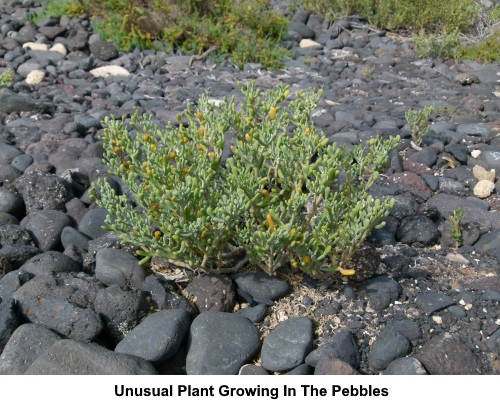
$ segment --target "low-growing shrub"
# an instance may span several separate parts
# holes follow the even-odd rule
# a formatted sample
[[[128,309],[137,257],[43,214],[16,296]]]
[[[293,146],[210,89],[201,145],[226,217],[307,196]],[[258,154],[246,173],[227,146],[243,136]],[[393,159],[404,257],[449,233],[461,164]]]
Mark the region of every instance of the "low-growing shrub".
[[[363,16],[368,19],[371,24],[382,29],[397,30],[403,30],[409,32],[417,32],[423,29],[427,32],[438,33],[443,31],[450,32],[457,30],[462,31],[474,24],[479,12],[479,8],[473,0],[299,0],[298,4],[302,3],[308,10],[332,17],[340,15],[346,16],[356,14]]]
[[[448,34],[446,33],[440,35],[432,34],[427,34],[422,31],[413,37],[417,53],[420,58],[453,58],[457,56],[457,49],[461,42],[460,36],[457,31]]]
[[[288,22],[286,18],[273,11],[267,1],[233,0],[191,0],[187,1],[167,0],[146,1],[142,0],[87,0],[62,1],[49,0],[44,9],[31,17],[35,21],[52,14],[58,16],[66,11],[71,14],[88,13],[93,19],[94,26],[103,39],[113,41],[120,50],[128,52],[134,48],[145,49],[161,47],[176,51],[201,54],[211,48],[216,48],[219,56],[229,56],[240,69],[248,62],[258,62],[269,68],[279,67],[284,58],[291,53],[278,44],[287,32]]]
[[[11,69],[7,69],[2,73],[0,75],[0,88],[9,88],[13,86],[15,72]]]
[[[198,268],[218,272],[237,271],[248,262],[255,263],[271,274],[286,263],[307,273],[319,277],[334,271],[353,274],[345,265],[374,228],[382,226],[381,219],[388,215],[394,203],[390,198],[374,199],[368,192],[386,163],[388,154],[399,143],[399,137],[383,140],[379,138],[371,139],[365,147],[359,145],[350,150],[330,144],[309,119],[319,100],[321,91],[299,92],[293,100],[289,88],[281,85],[274,90],[261,93],[250,83],[241,89],[247,101],[237,107],[234,99],[226,100],[218,107],[209,102],[208,95],[201,96],[196,106],[190,105],[179,119],[179,126],[169,123],[165,129],[159,129],[150,116],[134,115],[127,125],[126,120],[106,119],[104,123],[104,161],[110,168],[109,173],[122,179],[129,192],[119,195],[105,179],[100,178],[91,190],[92,199],[110,212],[106,222],[108,229],[119,234],[124,242],[139,246],[137,253],[145,262],[155,255],[193,269]],[[232,154],[225,160],[224,153],[229,150]],[[187,118],[188,126],[180,123]]]
[[[430,115],[435,111],[435,105],[431,105],[419,110],[410,109],[405,113],[405,117],[412,133],[412,138],[415,145],[419,146],[422,142],[423,137],[427,134],[430,129],[429,120]]]

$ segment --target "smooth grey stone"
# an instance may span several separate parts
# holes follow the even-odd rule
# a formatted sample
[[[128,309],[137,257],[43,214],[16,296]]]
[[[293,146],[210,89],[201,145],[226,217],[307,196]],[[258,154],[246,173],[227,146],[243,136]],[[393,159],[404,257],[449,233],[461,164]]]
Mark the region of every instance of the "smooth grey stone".
[[[448,307],[454,304],[455,302],[453,299],[442,293],[437,293],[429,292],[419,294],[416,299],[416,305],[423,311],[428,315],[430,315],[435,312]]]
[[[14,300],[12,299],[2,299],[0,303],[0,354],[2,350],[3,350],[13,333],[19,325],[19,320],[18,318]]]
[[[77,306],[65,299],[51,296],[36,296],[21,293],[22,287],[13,295],[18,303],[19,308],[25,318],[30,322],[42,325],[68,338],[84,342],[93,340],[101,333],[103,326],[102,322],[98,315],[90,308],[84,308]]]
[[[422,338],[422,332],[419,326],[416,322],[409,319],[393,319],[388,322],[387,326],[383,329],[382,333],[388,333],[394,331],[400,334],[405,337],[414,345]]]
[[[487,233],[481,236],[474,246],[475,249],[480,252],[485,253],[498,259],[500,259],[500,231],[494,231],[496,232]]]
[[[31,323],[27,323],[18,327],[11,336],[0,357],[0,375],[19,375],[23,374],[31,364],[51,346],[62,339],[60,336],[43,326]]]
[[[119,353],[116,353],[94,343],[84,343],[66,339],[56,342],[51,346],[29,366],[25,373],[27,375],[154,375],[158,373],[153,366],[148,362],[137,357]]]
[[[21,151],[17,148],[11,145],[6,144],[2,142],[0,142],[0,164],[8,165],[9,164],[18,156],[22,155],[22,151]]]
[[[66,226],[62,231],[61,236],[61,242],[63,247],[65,248],[70,245],[76,246],[83,250],[88,250],[88,244],[90,239],[82,233],[70,226]]]
[[[373,368],[377,370],[383,370],[394,360],[404,356],[410,352],[411,346],[407,338],[395,331],[390,331],[387,333],[381,333],[377,339],[373,344],[368,355],[368,364]]]
[[[11,224],[14,225],[19,225],[19,221],[14,215],[8,214],[5,212],[0,212],[0,224],[3,225],[7,225]]]
[[[409,158],[410,159],[416,162],[423,164],[428,167],[431,167],[436,163],[437,159],[437,154],[435,150],[429,147],[425,147],[420,150],[412,154]]]
[[[146,277],[140,288],[149,298],[154,308],[163,310],[174,309],[184,309],[190,312],[194,312],[194,310],[186,299],[182,296],[176,293],[172,287],[167,283],[160,281],[156,275],[153,274]]]
[[[266,305],[262,304],[258,304],[258,305],[251,307],[244,308],[237,311],[236,314],[239,315],[243,316],[247,318],[253,323],[258,323],[262,322],[267,315],[268,313],[268,308]]]
[[[79,223],[78,227],[78,231],[85,235],[91,239],[95,239],[105,234],[107,231],[101,228],[105,225],[105,217],[110,214],[106,209],[100,208],[94,208],[96,209],[89,210],[82,218]]]
[[[33,158],[31,155],[23,154],[14,158],[11,163],[12,166],[21,172],[25,173],[24,172],[33,162]]]
[[[269,373],[262,367],[251,364],[246,364],[241,367],[241,368],[238,374],[239,375],[269,375]]]
[[[306,364],[302,364],[282,375],[312,375],[315,373],[314,372],[313,368]]]
[[[191,326],[189,334],[188,352],[186,360],[186,371],[188,375],[236,375],[242,366],[251,360],[258,351],[261,346],[258,329],[246,318],[241,316],[228,313],[208,311],[203,313],[196,317]]]
[[[291,288],[290,284],[277,276],[272,276],[264,273],[250,272],[239,273],[232,276],[239,289],[250,295],[253,300],[257,303],[261,303],[269,306],[273,305],[275,301],[283,297],[290,292]]]
[[[420,362],[416,359],[412,357],[401,357],[391,362],[384,371],[382,375],[426,375],[427,373],[425,369]]]
[[[492,334],[489,337],[486,341],[486,344],[489,350],[494,353],[500,354],[500,328],[499,328]]]
[[[439,181],[437,177],[432,174],[422,174],[421,176],[424,181],[429,188],[433,191],[435,191],[438,189],[439,185]]]
[[[316,349],[309,354],[305,359],[306,364],[315,367],[321,358],[326,357],[332,359],[337,358],[350,365],[355,369],[359,367],[360,359],[359,349],[351,332],[346,329],[339,329],[333,336],[328,338]]]
[[[61,234],[64,228],[72,223],[71,218],[63,212],[49,209],[44,209],[46,210],[32,212],[21,221],[21,225],[32,234],[35,243],[39,249],[43,251],[56,250],[61,246]]]
[[[148,316],[137,326],[128,333],[124,338],[115,348],[115,352],[123,353],[138,356],[154,364],[161,363],[174,355],[179,349],[184,340],[187,336],[192,319],[192,314],[184,309],[173,309],[164,311],[156,312]]]
[[[362,283],[360,287],[363,292],[368,296],[368,300],[370,305],[374,310],[379,311],[385,309],[392,303],[398,299],[401,292],[401,288],[395,280],[386,276],[376,276]]]
[[[35,276],[44,274],[63,273],[77,273],[82,270],[81,265],[64,254],[57,251],[46,251],[31,258],[18,269]]]
[[[98,280],[107,285],[116,285],[123,287],[130,285],[136,288],[140,287],[145,278],[145,272],[143,267],[139,264],[139,260],[132,254],[126,251],[110,248],[103,248],[98,251],[95,258],[96,265],[95,268],[95,275]]]
[[[261,353],[262,365],[266,370],[273,371],[285,371],[290,370],[304,362],[305,357],[309,354],[312,349],[313,340],[312,325],[311,319],[307,317],[294,317],[286,320],[278,324],[275,329],[266,336],[263,343]]]
[[[23,271],[17,270],[13,270],[4,275],[0,280],[0,300],[6,300],[10,298],[14,292],[18,289],[25,283],[30,280],[33,276]]]
[[[460,134],[479,137],[487,139],[492,131],[491,127],[485,124],[477,123],[472,124],[459,124],[456,129],[456,132]]]
[[[295,31],[296,32],[303,38],[307,39],[311,39],[315,37],[315,33],[314,30],[309,27],[305,24],[301,22],[296,21],[292,21],[289,26],[289,30]]]
[[[32,112],[48,113],[52,113],[55,109],[53,104],[45,103],[38,100],[34,98],[17,94],[7,89],[3,88],[0,91],[0,111],[9,114],[15,112],[19,113],[27,111]]]
[[[322,357],[318,362],[316,368],[315,366],[314,375],[355,375],[359,374],[350,364],[346,363],[341,360],[337,358]]]
[[[461,306],[457,305],[453,305],[449,307],[448,308],[449,313],[458,318],[465,318],[467,317],[467,313]]]

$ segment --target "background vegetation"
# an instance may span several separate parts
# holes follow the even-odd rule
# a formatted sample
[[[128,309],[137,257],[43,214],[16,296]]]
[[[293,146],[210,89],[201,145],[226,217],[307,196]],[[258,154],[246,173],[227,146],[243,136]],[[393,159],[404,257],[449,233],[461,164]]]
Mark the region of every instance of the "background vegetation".
[[[230,56],[240,69],[246,62],[258,62],[269,68],[279,67],[284,58],[291,53],[279,45],[286,36],[288,21],[274,11],[268,0],[150,0],[47,0],[42,10],[30,16],[35,22],[48,16],[75,15],[86,13],[92,17],[95,27],[104,39],[114,41],[120,50],[129,51],[135,47],[142,49],[154,47],[200,54],[211,48],[217,48],[216,56],[223,57]],[[500,61],[500,7],[487,11],[474,0],[294,0],[290,5],[290,9],[305,8],[314,13],[323,14],[329,21],[342,16],[357,15],[366,20],[374,27],[413,36],[420,57],[468,58],[486,62]]]
[[[188,53],[202,53],[213,47],[217,47],[218,55],[229,55],[240,68],[247,62],[258,62],[269,68],[277,67],[289,52],[278,45],[286,34],[288,25],[287,19],[273,11],[266,0],[253,1],[247,0],[234,1],[230,0],[105,0],[72,0],[49,0],[42,11],[32,15],[34,22],[49,16],[74,15],[86,13],[93,17],[95,27],[103,39],[112,40],[120,50],[129,51],[135,47],[142,49],[156,47],[164,47]]]

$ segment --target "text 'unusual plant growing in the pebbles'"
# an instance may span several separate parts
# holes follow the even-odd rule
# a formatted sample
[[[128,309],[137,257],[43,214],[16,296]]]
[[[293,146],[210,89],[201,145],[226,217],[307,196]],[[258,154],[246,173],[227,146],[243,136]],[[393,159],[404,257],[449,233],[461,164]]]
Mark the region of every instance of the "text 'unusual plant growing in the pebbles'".
[[[350,150],[330,144],[309,119],[323,92],[313,90],[291,97],[289,88],[281,85],[274,90],[262,93],[250,83],[241,88],[247,102],[237,107],[234,98],[215,106],[206,95],[201,97],[196,106],[189,105],[177,125],[171,123],[164,129],[159,129],[148,116],[133,115],[128,125],[125,120],[106,119],[103,139],[105,151],[104,162],[109,166],[111,175],[120,177],[131,192],[121,195],[104,179],[100,178],[91,191],[91,196],[110,213],[106,219],[107,228],[119,234],[123,241],[140,247],[136,254],[143,256],[142,263],[155,256],[189,267],[222,273],[237,271],[250,261],[271,274],[286,263],[316,277],[335,271],[352,275],[346,264],[374,228],[383,226],[382,219],[388,215],[395,202],[389,198],[374,199],[367,193],[387,161],[388,154],[399,143],[399,138],[371,139],[364,148],[359,145]],[[230,156],[225,159],[224,150],[229,139],[234,140],[230,146]]]

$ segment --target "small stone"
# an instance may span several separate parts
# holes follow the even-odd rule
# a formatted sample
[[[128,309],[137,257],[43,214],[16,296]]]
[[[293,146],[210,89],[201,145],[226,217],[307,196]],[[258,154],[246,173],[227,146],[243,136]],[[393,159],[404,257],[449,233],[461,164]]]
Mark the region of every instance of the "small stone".
[[[492,182],[488,180],[480,180],[476,185],[473,190],[474,195],[479,198],[488,198],[495,188],[495,183]]]
[[[319,360],[314,372],[314,375],[357,375],[358,373],[352,366],[348,364],[337,358],[332,358],[324,357]]]
[[[469,85],[476,83],[479,83],[479,79],[477,75],[470,73],[460,73],[455,76],[455,81],[460,84],[464,86]]]
[[[374,277],[362,283],[360,287],[363,292],[368,296],[369,304],[374,310],[379,311],[389,307],[389,305],[398,299],[401,292],[401,287],[395,280],[384,275]]]
[[[67,55],[68,51],[66,47],[63,44],[59,43],[55,43],[49,50],[51,51],[58,52],[65,56]]]
[[[299,44],[300,48],[306,48],[315,47],[322,48],[323,46],[319,43],[310,39],[302,39]]]
[[[262,361],[262,365],[266,370],[275,371],[284,371],[289,370],[301,364],[312,349],[313,339],[312,322],[310,318],[306,317],[290,318],[282,322],[270,333],[265,338],[262,347],[261,355]]]
[[[496,174],[494,169],[493,169],[489,171],[483,168],[482,166],[476,165],[473,169],[473,174],[475,178],[479,181],[483,180],[487,180],[491,182],[495,182],[495,176]]]
[[[435,293],[432,292],[428,293],[419,294],[416,300],[416,305],[423,311],[427,314],[430,315],[435,312],[448,307],[455,303],[453,299],[442,293]]]
[[[222,275],[218,275],[200,274],[192,279],[185,291],[190,295],[194,297],[195,304],[199,312],[214,311],[231,312],[234,307],[236,298],[236,293],[233,282],[229,277]]]
[[[101,78],[105,78],[111,76],[120,76],[125,77],[130,75],[130,72],[124,68],[119,66],[113,65],[106,65],[108,66],[104,66],[91,70],[90,72],[94,77]]]
[[[122,287],[126,287],[127,285],[131,285],[139,289],[145,278],[145,273],[144,268],[139,264],[139,260],[133,254],[126,251],[110,248],[103,248],[98,251],[95,258],[96,263],[95,270],[95,275],[97,279],[108,286],[115,285]]]
[[[277,276],[272,276],[264,273],[252,272],[234,274],[232,278],[237,285],[239,290],[250,296],[253,301],[267,305],[272,306],[275,301],[283,297],[290,292],[291,288],[290,284],[285,280]]]
[[[35,85],[41,83],[43,80],[45,76],[44,72],[40,70],[34,70],[27,75],[26,79],[26,83],[31,85]]]
[[[416,359],[412,357],[401,357],[391,362],[383,372],[384,375],[426,375],[427,373],[421,363]]]
[[[481,153],[481,151],[476,149],[477,150],[473,150],[471,153],[471,156],[475,159],[477,159]]]
[[[371,347],[371,349],[368,355],[368,364],[376,370],[383,370],[394,360],[404,356],[410,351],[411,347],[409,340],[399,333],[392,329],[387,332],[382,331],[377,339]]]
[[[246,364],[241,367],[241,368],[238,374],[239,375],[269,375],[269,373],[262,367],[251,364]]]
[[[27,42],[23,44],[23,48],[25,48],[33,50],[48,51],[49,49],[49,45],[45,44],[31,42]]]

